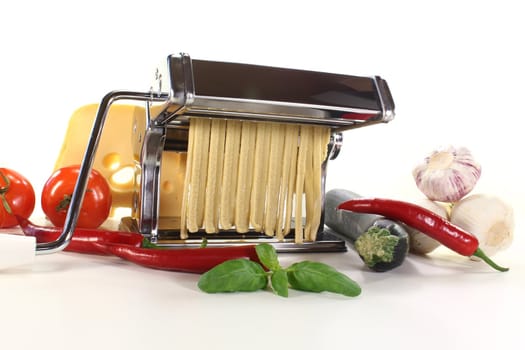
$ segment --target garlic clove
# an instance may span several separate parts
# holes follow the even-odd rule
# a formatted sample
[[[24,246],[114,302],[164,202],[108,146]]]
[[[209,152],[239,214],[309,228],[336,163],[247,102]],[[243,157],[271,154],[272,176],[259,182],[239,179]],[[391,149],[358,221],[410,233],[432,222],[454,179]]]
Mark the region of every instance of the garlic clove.
[[[478,180],[481,174],[481,166],[476,161],[469,150],[464,147],[457,148],[449,146],[442,149],[435,150],[413,169],[412,174],[419,190],[431,200],[451,203],[459,200],[472,191]]]
[[[455,204],[452,208],[450,216],[450,221],[475,236],[479,242],[479,246],[487,256],[491,256],[509,247],[513,240],[514,226],[515,225],[513,209],[501,199],[495,196],[483,194],[475,194],[464,198]]]
[[[412,227],[402,224],[409,235],[410,252],[417,254],[424,255],[429,253],[433,251],[441,245],[438,241],[419,231]],[[443,217],[448,219],[448,213],[447,209],[444,205],[435,202],[427,198],[422,198],[414,201],[414,203],[435,213]]]

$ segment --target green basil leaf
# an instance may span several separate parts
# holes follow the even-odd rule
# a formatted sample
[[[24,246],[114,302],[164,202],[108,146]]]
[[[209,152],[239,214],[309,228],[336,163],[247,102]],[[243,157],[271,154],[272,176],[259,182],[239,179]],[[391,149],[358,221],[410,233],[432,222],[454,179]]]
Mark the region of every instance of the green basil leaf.
[[[272,288],[277,295],[284,297],[288,297],[288,279],[286,271],[282,269],[277,269],[279,270],[274,271],[271,276],[271,284]]]
[[[278,259],[277,253],[274,247],[267,243],[263,243],[256,245],[255,249],[259,259],[264,266],[270,270],[275,271],[281,268]]]
[[[347,276],[339,272],[332,267],[323,263],[310,261],[304,261],[294,264],[286,269],[289,285],[294,289],[313,292],[324,292],[324,291],[336,293],[351,297],[358,296],[361,292],[360,286],[354,281]]]
[[[244,291],[254,291],[265,288],[268,283],[268,278],[265,271],[261,265],[252,261],[241,258],[227,261],[216,266],[202,275],[199,280],[198,287],[203,291],[209,293],[231,292]]]

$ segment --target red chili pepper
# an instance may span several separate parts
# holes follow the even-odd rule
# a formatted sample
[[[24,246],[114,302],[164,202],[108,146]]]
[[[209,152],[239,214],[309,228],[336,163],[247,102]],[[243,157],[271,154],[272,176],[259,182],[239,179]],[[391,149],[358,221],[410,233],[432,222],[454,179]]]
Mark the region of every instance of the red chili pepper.
[[[141,234],[133,232],[110,231],[95,229],[82,229],[76,228],[68,246],[63,250],[74,252],[88,254],[108,255],[110,253],[103,249],[103,245],[112,244],[118,244],[135,247],[140,247],[144,238]],[[37,243],[46,243],[56,241],[62,232],[62,228],[56,227],[39,226],[32,223],[27,219],[17,216],[19,225],[26,236],[35,236]]]
[[[500,267],[489,258],[486,255],[479,247],[479,242],[476,237],[450,222],[442,217],[427,209],[411,203],[391,199],[371,198],[357,198],[345,202],[339,205],[338,209],[348,210],[361,213],[367,213],[381,215],[393,219],[398,220],[424,233],[450,249],[464,256],[477,256],[483,260],[492,267],[499,271],[508,271],[508,268]]]
[[[77,228],[65,250],[67,251],[87,254],[114,255],[142,266],[158,269],[194,273],[204,273],[217,265],[230,259],[245,258],[258,262],[259,260],[254,245],[244,245],[224,247],[189,248],[172,249],[142,248],[143,237],[141,234],[132,232],[108,231],[93,229],[81,229]],[[50,227],[35,225],[27,219],[17,217],[20,226],[25,235],[36,237],[37,242],[54,242],[60,235],[63,229],[56,227]]]
[[[151,268],[158,269],[194,273],[204,273],[219,264],[231,259],[242,258],[247,258],[253,261],[259,262],[259,260],[254,245],[245,245],[222,247],[189,248],[171,249],[159,249],[141,248],[128,245],[114,244],[109,244],[104,247],[110,253],[123,259],[139,265]]]

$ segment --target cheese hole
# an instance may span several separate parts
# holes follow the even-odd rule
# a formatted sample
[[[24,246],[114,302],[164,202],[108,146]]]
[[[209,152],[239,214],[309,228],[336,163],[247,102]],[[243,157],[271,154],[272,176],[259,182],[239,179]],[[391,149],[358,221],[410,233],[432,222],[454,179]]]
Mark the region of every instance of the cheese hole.
[[[111,175],[110,181],[111,185],[117,188],[122,189],[128,189],[132,187],[134,175],[134,170],[132,166],[125,166],[117,171]]]
[[[111,217],[118,218],[127,217],[131,216],[131,208],[123,207],[115,207],[117,208],[113,208],[111,213]]]
[[[165,193],[169,193],[173,191],[175,186],[174,185],[171,181],[164,181],[162,184],[162,189]]]
[[[120,167],[121,163],[121,158],[120,154],[116,153],[110,153],[106,155],[105,155],[102,161],[103,166],[107,169],[113,171],[117,170]]]

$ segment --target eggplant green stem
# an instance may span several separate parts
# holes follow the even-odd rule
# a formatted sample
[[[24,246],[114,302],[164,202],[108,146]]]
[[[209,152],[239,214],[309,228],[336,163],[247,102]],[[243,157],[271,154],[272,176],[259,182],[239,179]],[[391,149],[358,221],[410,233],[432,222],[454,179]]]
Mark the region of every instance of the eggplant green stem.
[[[509,270],[509,268],[499,266],[493,261],[479,248],[474,252],[473,256],[475,256],[481,259],[488,264],[488,265],[501,272],[505,272]]]

